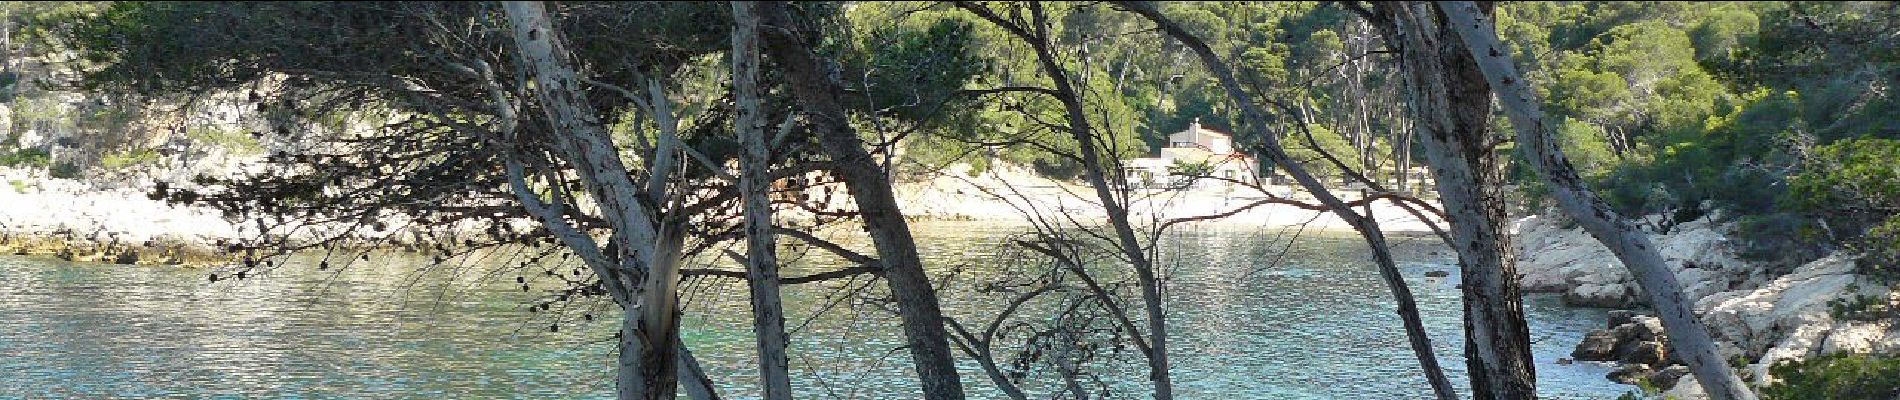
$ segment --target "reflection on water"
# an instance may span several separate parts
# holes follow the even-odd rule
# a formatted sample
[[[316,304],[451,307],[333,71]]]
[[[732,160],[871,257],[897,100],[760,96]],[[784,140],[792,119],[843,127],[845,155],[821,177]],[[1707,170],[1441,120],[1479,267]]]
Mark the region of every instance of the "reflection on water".
[[[418,269],[429,261],[421,256],[380,256],[338,272],[294,265],[257,279],[208,283],[203,270],[74,264],[47,258],[0,257],[0,398],[603,398],[611,394],[610,324],[582,321],[583,316],[611,314],[596,304],[555,305],[553,312],[529,313],[526,306],[555,286],[553,279],[529,272],[530,293],[513,282],[515,263],[497,260],[459,268]],[[1171,323],[1177,397],[1185,399],[1373,399],[1429,397],[1387,294],[1355,237],[1308,232],[1284,259],[1269,233],[1208,228],[1180,233],[1169,240]],[[870,300],[883,286],[860,280],[800,285],[785,289],[794,382],[802,398],[908,398],[915,390],[895,317]],[[741,282],[700,279],[685,284],[685,339],[729,398],[756,397],[746,293]],[[1555,365],[1583,333],[1603,320],[1600,311],[1561,308],[1550,298],[1533,298],[1526,304],[1535,337],[1541,391],[1549,398],[1610,398],[1630,388],[1603,380],[1607,368],[1592,364]],[[1424,240],[1400,241],[1400,254],[1445,365],[1462,382],[1456,278],[1425,278],[1426,271],[1451,269]],[[1001,238],[1016,229],[969,223],[920,224],[919,237],[932,268],[979,277],[992,270]],[[948,314],[974,322],[994,311],[994,300],[954,289],[943,294]],[[963,373],[973,398],[1000,398],[973,363]],[[1139,366],[1130,364],[1115,387],[1129,397],[1145,397]],[[787,277],[822,270],[831,262],[812,258],[796,261]]]

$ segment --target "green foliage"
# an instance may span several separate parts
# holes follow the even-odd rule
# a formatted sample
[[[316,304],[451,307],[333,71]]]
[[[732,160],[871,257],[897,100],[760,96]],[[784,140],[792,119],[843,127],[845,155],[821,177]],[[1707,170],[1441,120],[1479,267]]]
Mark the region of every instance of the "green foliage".
[[[1213,170],[1213,166],[1206,162],[1189,162],[1180,160],[1176,160],[1174,164],[1168,166],[1168,171],[1171,175],[1186,176],[1208,176]]]
[[[1641,379],[1635,382],[1636,389],[1625,392],[1617,397],[1617,400],[1646,400],[1650,399],[1667,400],[1676,399],[1672,396],[1664,396],[1663,393],[1666,388],[1662,388],[1658,387],[1647,379]]]
[[[1307,130],[1311,135],[1311,141],[1306,135],[1296,132],[1289,133],[1289,137],[1281,139],[1290,158],[1304,163],[1308,170],[1316,176],[1322,178],[1343,178],[1341,168],[1324,158],[1322,153],[1332,155],[1351,166],[1353,161],[1352,155],[1356,154],[1350,142],[1343,136],[1326,127],[1318,125],[1308,125]]]
[[[1887,295],[1856,295],[1851,297],[1837,298],[1828,302],[1830,315],[1838,319],[1856,321],[1876,322],[1900,317],[1900,304],[1895,304]],[[1850,286],[1850,291],[1854,288]]]
[[[1601,126],[1566,118],[1557,131],[1559,142],[1573,165],[1584,178],[1594,180],[1603,179],[1619,161],[1611,149]]]
[[[1870,156],[1840,160],[1847,169],[1806,162],[1846,152],[1827,149],[1868,138],[1900,139],[1900,102],[1891,95],[1900,59],[1890,32],[1900,25],[1890,6],[1861,3],[1744,3],[1527,2],[1499,4],[1498,26],[1530,80],[1546,92],[1562,145],[1593,188],[1625,214],[1673,212],[1683,220],[1720,207],[1758,228],[1741,232],[1751,255],[1804,255],[1838,244],[1879,255],[1878,227],[1892,212],[1874,212],[1885,192],[1847,174],[1868,169]],[[1151,24],[1101,3],[1045,3],[1053,49],[1081,93],[1098,143],[1076,143],[1065,130],[1066,110],[1043,93],[1019,92],[966,96],[965,90],[1052,84],[1029,49],[1002,29],[948,5],[923,2],[801,6],[795,16],[844,30],[820,43],[842,61],[837,72],[854,88],[844,99],[869,137],[903,131],[902,165],[940,166],[963,161],[984,170],[994,161],[1028,165],[1057,178],[1073,177],[1080,167],[1070,155],[1089,145],[1115,158],[1140,157],[1197,117],[1207,125],[1245,133],[1224,90],[1175,43],[1150,30]],[[368,76],[413,79],[456,99],[479,98],[481,89],[443,67],[445,60],[506,59],[492,5],[453,3],[237,3],[123,2],[43,9],[33,35],[90,61],[83,70],[88,87],[157,95],[233,90],[283,73],[289,89],[377,84],[334,77]],[[1356,165],[1364,155],[1385,169],[1397,163],[1403,98],[1401,84],[1377,34],[1342,7],[1318,2],[1256,3],[1164,3],[1164,10],[1232,62],[1250,92],[1303,107],[1316,144],[1296,135],[1280,138],[1291,154],[1319,174],[1334,178],[1342,171],[1319,156],[1324,151]],[[605,80],[630,83],[629,75],[678,73],[681,69],[719,70],[730,17],[722,4],[565,4],[558,9],[582,63]],[[15,114],[43,124],[75,124],[50,100],[23,99]],[[259,148],[246,134],[192,129],[189,138],[249,152]],[[471,25],[469,37],[446,38],[434,30],[440,20]],[[1541,194],[1541,182],[1514,168],[1517,185],[1533,199]],[[689,110],[686,122],[717,126],[720,110]],[[1820,219],[1851,204],[1860,212],[1849,224]],[[94,121],[126,120],[113,109],[83,109]],[[614,128],[622,138],[648,133],[623,117]],[[339,104],[398,102],[374,91]],[[627,14],[653,23],[609,32]],[[593,96],[606,109],[630,109],[614,96]],[[1027,15],[1021,4],[991,4],[1008,16]],[[1863,183],[1855,192],[1831,194],[1845,180]],[[694,85],[718,85],[719,74],[704,74]],[[138,156],[119,154],[112,164],[137,164]],[[1244,147],[1265,140],[1242,135],[1235,140]],[[337,120],[343,113],[302,117]]]
[[[847,82],[862,77],[868,107],[879,109],[877,118],[860,121],[861,125],[891,131],[916,130],[902,142],[905,165],[926,171],[956,163],[969,163],[981,171],[995,161],[1028,166],[1046,176],[1068,180],[1083,172],[1077,158],[1082,145],[1067,130],[1069,115],[1062,103],[1046,93],[1027,91],[995,91],[974,97],[957,91],[1003,87],[1054,87],[1031,48],[1002,28],[959,10],[922,3],[865,3],[846,12],[860,40],[846,67]],[[1102,38],[1099,33],[1139,29],[1136,18],[1103,5],[1047,3],[1051,38],[1067,78],[1081,97],[1090,131],[1098,142],[1089,144],[1106,157],[1113,174],[1116,160],[1147,155],[1151,139],[1179,129],[1186,124],[1157,128],[1143,120],[1154,115],[1147,106],[1157,102],[1157,92],[1112,68],[1130,68],[1131,57],[1149,56],[1133,50],[1131,38]],[[1087,46],[1089,59],[1076,60],[1079,46]]]
[[[1587,69],[1567,69],[1560,72],[1554,82],[1549,86],[1550,96],[1560,112],[1577,117],[1598,121],[1609,121],[1618,119],[1620,115],[1615,106],[1620,103],[1628,102],[1631,96],[1624,78],[1616,72],[1610,71],[1600,72]]]
[[[1822,257],[1830,250],[1831,244],[1817,219],[1791,212],[1744,214],[1736,219],[1738,239],[1735,249],[1738,255],[1753,260],[1764,261],[1772,268],[1771,272],[1788,273],[1803,263]]]
[[[82,169],[77,165],[70,162],[55,162],[49,169],[49,176],[60,179],[78,179],[81,175]]]
[[[13,167],[28,167],[45,168],[51,165],[51,157],[45,150],[34,148],[27,148],[14,150],[10,152],[0,153],[0,166]]]
[[[942,18],[931,21],[879,27],[867,35],[867,43],[861,45],[864,51],[854,52],[847,62],[860,78],[846,80],[862,86],[866,92],[860,107],[903,120],[930,123],[944,123],[958,120],[960,116],[968,116],[974,97],[956,94],[975,76],[982,72],[988,61],[972,49],[975,33],[974,24],[958,19]]]
[[[187,138],[196,142],[228,149],[234,153],[242,155],[259,154],[263,151],[263,147],[255,137],[241,131],[208,126],[195,126],[187,129],[186,134]]]
[[[1719,63],[1731,61],[1738,53],[1755,44],[1760,28],[1760,17],[1755,13],[1739,7],[1720,7],[1712,11],[1689,32],[1695,44],[1697,59],[1706,62]]]
[[[1779,381],[1760,390],[1763,400],[1796,400],[1819,399],[1850,400],[1883,400],[1900,398],[1900,358],[1855,354],[1839,354],[1799,361],[1778,363],[1770,368],[1770,373]]]
[[[99,166],[107,171],[124,171],[131,168],[152,165],[158,161],[159,155],[153,149],[137,149],[128,151],[107,154],[100,159]]]
[[[1900,252],[1883,227],[1895,212],[1890,177],[1896,156],[1879,141],[1900,138],[1900,101],[1887,89],[1900,84],[1900,41],[1886,34],[1900,29],[1900,17],[1890,5],[1866,2],[1790,3],[1651,3],[1617,2],[1559,3],[1528,2],[1499,5],[1499,33],[1516,48],[1519,64],[1531,67],[1526,75],[1547,90],[1548,109],[1563,121],[1558,132],[1563,145],[1589,183],[1619,211],[1628,214],[1674,213],[1679,221],[1706,214],[1710,205],[1740,219],[1738,250],[1745,256],[1793,266],[1845,247],[1867,256],[1869,265],[1895,265],[1885,254]],[[1511,176],[1532,200],[1545,192],[1534,176],[1517,167]]]
[[[1889,216],[1884,222],[1870,229],[1852,244],[1864,254],[1859,261],[1861,272],[1869,275],[1878,281],[1886,283],[1900,282],[1900,216]]]
[[[1799,206],[1809,210],[1889,213],[1900,212],[1900,162],[1900,140],[1867,138],[1849,140],[1818,147],[1813,152],[1804,173],[1796,175],[1790,180],[1791,194]]]
[[[1848,238],[1848,247],[1863,254],[1862,264],[1866,272],[1885,277],[1900,276],[1900,161],[1900,140],[1863,138],[1832,143],[1814,149],[1802,171],[1791,178],[1789,197],[1797,207],[1827,221],[1834,234]]]

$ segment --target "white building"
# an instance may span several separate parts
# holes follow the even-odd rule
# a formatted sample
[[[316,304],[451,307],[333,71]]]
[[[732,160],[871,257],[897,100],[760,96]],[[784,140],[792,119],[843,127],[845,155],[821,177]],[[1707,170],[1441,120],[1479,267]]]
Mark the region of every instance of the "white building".
[[[1255,169],[1258,164],[1254,158],[1234,150],[1231,134],[1202,127],[1197,118],[1183,131],[1170,135],[1167,144],[1159,150],[1159,157],[1124,160],[1122,166],[1130,185],[1134,187],[1179,189],[1196,188],[1225,188],[1240,182],[1257,185]]]

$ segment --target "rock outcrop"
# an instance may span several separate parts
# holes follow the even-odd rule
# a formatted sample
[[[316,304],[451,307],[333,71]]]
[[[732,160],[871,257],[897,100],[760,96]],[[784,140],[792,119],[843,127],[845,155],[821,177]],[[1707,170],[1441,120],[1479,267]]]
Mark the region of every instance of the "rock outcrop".
[[[1667,338],[1660,319],[1646,315],[1638,315],[1629,311],[1617,311],[1612,313],[1608,328],[1589,332],[1571,354],[1572,358],[1582,361],[1612,361],[1621,363],[1622,367],[1609,374],[1608,378],[1614,381],[1628,384],[1643,381],[1655,381],[1660,374],[1679,363],[1671,357]]]
[[[1900,299],[1892,288],[1857,272],[1855,258],[1837,254],[1802,265],[1791,272],[1779,273],[1737,257],[1725,237],[1734,227],[1718,223],[1717,215],[1675,226],[1670,232],[1653,236],[1725,357],[1747,365],[1745,376],[1757,385],[1772,381],[1767,368],[1775,363],[1840,352],[1900,354],[1900,323],[1891,318],[1846,319],[1835,316],[1834,305],[1863,300],[1892,301]],[[1614,256],[1581,229],[1567,228],[1547,218],[1532,217],[1517,222],[1522,285],[1529,291],[1562,293],[1568,305],[1622,308],[1641,306],[1642,293]],[[1666,394],[1688,399],[1701,398],[1693,378],[1674,371],[1667,352],[1667,339],[1656,319],[1627,312],[1614,312],[1609,328],[1588,334],[1572,356],[1579,360],[1618,361],[1625,366],[1610,375],[1619,381],[1645,379],[1661,388],[1675,387]]]
[[[1802,266],[1755,289],[1720,293],[1697,300],[1697,311],[1707,323],[1715,338],[1729,344],[1730,356],[1743,356],[1751,361],[1749,368],[1757,383],[1765,383],[1769,378],[1767,368],[1777,362],[1839,352],[1872,353],[1900,353],[1900,332],[1893,319],[1865,321],[1847,320],[1835,317],[1832,304],[1864,297],[1887,299],[1894,294],[1889,288],[1855,272],[1855,259],[1839,256],[1831,256]]]
[[[1625,308],[1640,305],[1644,296],[1641,288],[1613,254],[1583,230],[1564,226],[1555,218],[1535,216],[1516,221],[1520,279],[1526,291],[1562,293],[1566,304],[1586,307]],[[1671,265],[1689,298],[1700,298],[1726,291],[1751,288],[1765,280],[1765,275],[1735,254],[1727,233],[1732,227],[1716,223],[1717,214],[1677,225],[1667,233],[1651,234],[1661,253]]]
[[[43,254],[74,262],[154,265],[203,265],[230,262],[232,257],[224,253],[225,243],[258,237],[263,222],[236,223],[209,209],[171,204],[149,198],[146,193],[130,188],[100,188],[81,181],[40,176],[0,167],[0,184],[16,187],[12,190],[0,189],[0,253],[15,255]],[[456,224],[411,224],[407,216],[388,216],[386,227],[357,227],[350,224],[305,225],[296,228],[294,240],[333,236],[347,231],[360,240],[334,242],[341,246],[416,248],[461,234],[479,234],[492,228],[485,223],[467,222]],[[511,231],[529,230],[538,226],[534,221],[513,220],[502,227]]]

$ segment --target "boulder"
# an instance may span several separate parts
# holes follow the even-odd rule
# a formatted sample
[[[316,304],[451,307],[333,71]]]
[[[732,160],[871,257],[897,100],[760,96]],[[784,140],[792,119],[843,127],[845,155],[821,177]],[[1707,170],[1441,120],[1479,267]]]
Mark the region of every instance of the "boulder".
[[[1639,364],[1657,368],[1668,366],[1671,362],[1666,339],[1660,319],[1650,316],[1636,314],[1632,312],[1617,312],[1610,317],[1616,323],[1613,327],[1589,332],[1570,355],[1578,360],[1595,361],[1617,361],[1628,364]]]
[[[1630,317],[1630,322],[1617,326],[1609,332],[1616,339],[1612,352],[1614,359],[1626,363],[1648,365],[1654,367],[1664,367],[1667,363],[1667,341],[1660,318],[1639,315]]]
[[[1634,322],[1634,316],[1644,315],[1634,310],[1613,310],[1608,313],[1608,319],[1606,329],[1613,329],[1619,326]]]
[[[1874,351],[1881,340],[1887,336],[1891,326],[1896,325],[1893,320],[1881,320],[1879,321],[1865,321],[1840,323],[1831,331],[1821,345],[1820,351],[1824,354],[1828,354],[1844,352],[1853,353],[1868,353]]]
[[[1626,307],[1634,304],[1634,297],[1625,284],[1619,283],[1608,284],[1592,283],[1585,283],[1564,293],[1563,300],[1566,305],[1581,307],[1616,308]]]
[[[1645,298],[1629,273],[1609,250],[1581,229],[1573,227],[1567,228],[1549,218],[1529,217],[1517,221],[1520,281],[1526,291],[1563,293],[1567,305],[1589,307],[1621,308],[1641,304]],[[1712,215],[1677,225],[1666,234],[1653,234],[1652,239],[1684,288],[1686,297],[1693,300],[1744,286],[1758,269],[1737,257],[1727,235],[1732,226],[1718,223],[1719,217]]]
[[[1900,354],[1900,323],[1897,323],[1889,330],[1884,339],[1875,344],[1874,351],[1886,354]]]
[[[1635,384],[1649,379],[1655,372],[1652,368],[1647,365],[1641,364],[1626,364],[1621,367],[1613,371],[1606,375],[1609,380],[1623,384]]]
[[[1655,317],[1638,315],[1631,317],[1630,322],[1616,326],[1613,331],[1620,343],[1631,343],[1666,341],[1666,335],[1661,320]]]
[[[1803,326],[1833,322],[1828,303],[1841,297],[1859,279],[1853,272],[1855,268],[1853,259],[1837,256],[1811,262],[1756,289],[1726,292],[1704,299],[1696,304],[1715,339],[1735,343],[1745,354],[1758,355],[1763,354]],[[1819,342],[1825,333],[1809,330],[1808,334],[1818,336],[1808,339]]]
[[[1658,388],[1662,388],[1666,389],[1675,387],[1684,377],[1692,374],[1687,366],[1681,365],[1672,365],[1658,371],[1649,378],[1651,384]]]
[[[1614,350],[1617,343],[1615,335],[1608,330],[1597,330],[1588,333],[1572,352],[1571,357],[1577,360],[1588,361],[1612,361],[1616,359]]]
[[[1653,341],[1638,342],[1630,348],[1628,352],[1622,353],[1619,361],[1628,364],[1638,364],[1658,367],[1667,365],[1668,357],[1665,347],[1662,343]]]

